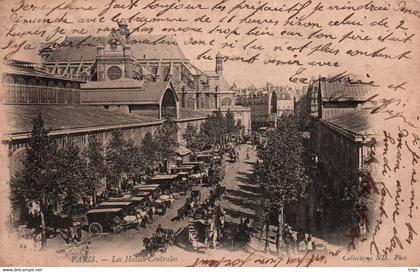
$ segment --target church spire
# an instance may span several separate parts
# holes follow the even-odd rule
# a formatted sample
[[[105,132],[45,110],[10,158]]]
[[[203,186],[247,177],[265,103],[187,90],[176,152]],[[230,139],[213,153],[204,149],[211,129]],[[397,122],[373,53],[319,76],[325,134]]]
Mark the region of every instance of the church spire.
[[[219,51],[216,56],[216,67],[215,71],[217,75],[222,76],[223,74],[223,58]]]

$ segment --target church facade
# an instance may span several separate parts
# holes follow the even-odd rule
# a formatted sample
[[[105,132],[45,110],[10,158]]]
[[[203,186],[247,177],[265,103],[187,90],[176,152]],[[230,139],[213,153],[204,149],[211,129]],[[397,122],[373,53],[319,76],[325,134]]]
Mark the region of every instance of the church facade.
[[[156,87],[161,83],[170,81],[179,103],[179,109],[201,110],[208,113],[218,109],[232,111],[244,127],[245,135],[250,129],[250,111],[246,108],[235,106],[235,93],[230,87],[223,75],[223,56],[217,53],[214,71],[203,71],[192,64],[184,54],[173,36],[167,35],[131,35],[125,20],[120,20],[118,24],[118,28],[112,29],[107,36],[76,36],[68,37],[59,44],[45,44],[40,52],[44,64],[49,73],[83,80],[88,83],[81,85],[81,103],[93,104],[86,92],[92,93],[95,89],[95,84],[99,87],[110,84],[115,87],[113,91],[118,91],[128,86],[148,89],[153,83]],[[115,107],[105,103],[101,105],[106,108],[117,109]],[[130,111],[130,106],[119,107],[123,111]],[[133,101],[131,101],[131,108],[135,108]],[[105,89],[98,88],[97,92]]]

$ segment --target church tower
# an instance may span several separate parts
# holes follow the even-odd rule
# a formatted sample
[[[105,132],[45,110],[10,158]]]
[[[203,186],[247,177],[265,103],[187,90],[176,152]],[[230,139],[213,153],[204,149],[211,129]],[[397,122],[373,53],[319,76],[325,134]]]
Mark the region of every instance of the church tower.
[[[218,54],[216,56],[216,69],[215,71],[217,75],[222,76],[223,72],[223,58],[219,51]]]

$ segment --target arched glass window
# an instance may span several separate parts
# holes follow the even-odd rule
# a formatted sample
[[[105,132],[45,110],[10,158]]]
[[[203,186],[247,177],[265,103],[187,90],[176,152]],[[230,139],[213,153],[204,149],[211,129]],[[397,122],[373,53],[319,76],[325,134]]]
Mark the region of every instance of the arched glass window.
[[[176,99],[174,93],[171,89],[167,89],[164,94],[162,101],[161,110],[162,114],[162,118],[165,118],[170,117],[175,118],[177,117],[176,112]]]

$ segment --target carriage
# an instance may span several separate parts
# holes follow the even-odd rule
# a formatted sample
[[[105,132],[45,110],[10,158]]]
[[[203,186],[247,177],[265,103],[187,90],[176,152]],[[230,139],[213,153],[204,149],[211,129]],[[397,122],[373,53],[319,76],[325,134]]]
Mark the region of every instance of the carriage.
[[[175,185],[179,179],[179,176],[176,174],[172,174],[170,175],[157,175],[153,177],[152,177],[146,181],[147,184],[145,185],[152,185],[150,184],[158,185],[164,190],[171,189],[173,185]]]
[[[132,192],[133,195],[139,197],[149,197],[150,200],[155,200],[160,194],[162,190],[160,184],[141,184],[133,187]]]
[[[159,196],[158,200],[164,201],[163,202],[167,207],[168,208],[172,208],[174,203],[175,199],[171,194],[163,194]]]
[[[128,214],[132,215],[136,213],[136,204],[132,201],[121,201],[117,202],[111,201],[107,201],[100,203],[98,206],[99,209],[116,208],[122,208],[126,214]]]
[[[204,153],[199,153],[196,155],[196,159],[198,162],[202,162],[206,165],[209,165],[211,162],[214,155],[213,152],[202,152]]]
[[[166,213],[167,209],[168,208],[166,203],[164,203],[166,202],[160,199],[158,199],[154,202],[155,210],[155,214],[160,215],[164,215]]]
[[[103,209],[92,209],[87,212],[87,216],[88,226],[89,231],[94,234],[99,234],[103,232],[119,232],[124,229],[125,224],[123,219],[125,215],[122,208],[105,208]]]
[[[238,159],[236,151],[232,148],[229,152],[230,163],[231,162],[236,162],[237,158]]]
[[[147,254],[149,256],[154,256],[155,252],[159,251],[162,252],[166,252],[166,251],[168,247],[173,245],[175,240],[175,233],[173,230],[169,229],[165,229],[159,228],[156,232],[152,237],[143,239],[143,243]]]
[[[192,201],[193,201],[197,203],[200,201],[201,201],[201,193],[200,189],[196,186],[194,188],[193,186],[191,193],[191,197]]]
[[[192,170],[194,174],[195,173],[199,173],[205,170],[205,163],[202,161],[197,161],[193,162],[186,162],[181,164],[181,166],[193,166]]]
[[[135,196],[133,197],[112,197],[107,200],[110,202],[132,202],[132,205],[135,206],[136,209],[138,209],[149,203],[149,201],[147,197],[143,196]]]

